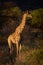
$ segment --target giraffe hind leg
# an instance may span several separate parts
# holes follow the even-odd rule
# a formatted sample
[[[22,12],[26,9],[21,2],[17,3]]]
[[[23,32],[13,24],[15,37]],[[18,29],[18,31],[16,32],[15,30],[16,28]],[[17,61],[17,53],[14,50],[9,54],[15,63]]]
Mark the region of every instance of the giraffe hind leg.
[[[10,54],[12,53],[12,44],[10,39],[8,37],[8,43]]]
[[[18,43],[14,41],[16,40],[12,39],[13,44],[13,48],[15,44],[16,46],[16,57],[18,54]],[[15,48],[14,49],[15,51]]]
[[[16,58],[16,44],[12,43],[12,52]]]

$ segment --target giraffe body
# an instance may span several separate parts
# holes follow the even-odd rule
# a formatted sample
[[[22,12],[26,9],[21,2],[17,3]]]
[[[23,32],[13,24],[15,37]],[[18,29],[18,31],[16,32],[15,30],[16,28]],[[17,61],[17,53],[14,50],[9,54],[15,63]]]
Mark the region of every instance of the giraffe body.
[[[13,52],[11,51],[12,49],[11,50],[12,43],[15,44],[16,44],[17,54],[18,56],[18,51],[22,50],[21,49],[21,43],[19,47],[20,35],[21,34],[24,28],[26,21],[27,16],[28,17],[32,18],[33,17],[29,14],[27,13],[29,12],[25,12],[23,16],[22,20],[20,24],[16,29],[15,32],[10,35],[9,35],[8,39],[8,43],[10,50],[10,54]]]

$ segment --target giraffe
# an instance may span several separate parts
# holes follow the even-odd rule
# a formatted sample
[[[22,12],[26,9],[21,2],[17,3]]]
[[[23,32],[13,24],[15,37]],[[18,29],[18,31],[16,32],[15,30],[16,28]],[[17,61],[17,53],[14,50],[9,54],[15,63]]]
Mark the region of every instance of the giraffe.
[[[10,35],[9,35],[8,39],[8,43],[10,50],[10,55],[12,52],[12,47],[11,49],[12,43],[16,45],[17,53],[18,56],[18,50],[20,53],[21,48],[21,44],[19,45],[20,38],[20,34],[21,34],[25,26],[26,20],[27,16],[28,17],[32,18],[32,15],[27,13],[29,12],[27,10],[23,15],[22,21],[21,22],[17,28],[16,28],[15,32],[14,32]]]

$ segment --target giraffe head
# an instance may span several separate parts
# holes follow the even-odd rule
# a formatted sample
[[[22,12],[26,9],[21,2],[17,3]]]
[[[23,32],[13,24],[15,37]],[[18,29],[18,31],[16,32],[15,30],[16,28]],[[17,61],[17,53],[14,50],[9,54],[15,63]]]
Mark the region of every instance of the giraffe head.
[[[24,16],[26,16],[30,18],[32,18],[31,12],[30,14],[28,10],[24,12]]]

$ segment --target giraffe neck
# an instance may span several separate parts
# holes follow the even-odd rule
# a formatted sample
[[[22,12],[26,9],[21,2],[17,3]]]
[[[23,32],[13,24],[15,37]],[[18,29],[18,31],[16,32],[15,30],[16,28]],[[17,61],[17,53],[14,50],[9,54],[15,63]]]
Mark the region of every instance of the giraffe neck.
[[[26,16],[27,18],[26,14],[24,14],[20,25],[16,28],[16,32],[19,34],[23,31],[26,21]]]

